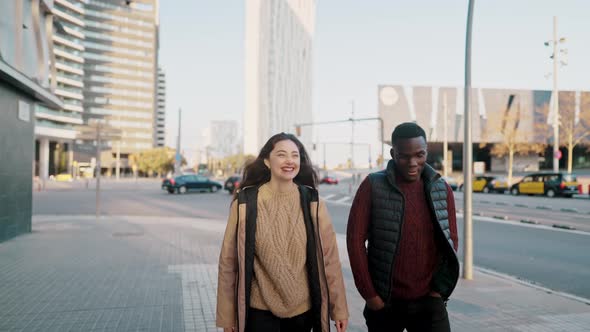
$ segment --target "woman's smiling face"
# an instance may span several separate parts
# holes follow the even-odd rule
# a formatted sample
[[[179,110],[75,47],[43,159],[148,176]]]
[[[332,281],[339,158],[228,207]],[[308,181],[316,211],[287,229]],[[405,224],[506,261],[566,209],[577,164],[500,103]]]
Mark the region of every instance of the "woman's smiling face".
[[[268,158],[264,160],[267,167],[269,167],[271,173],[271,177],[281,181],[291,181],[296,177],[299,172],[300,166],[300,157],[299,150],[294,142],[290,140],[283,140],[276,143]]]

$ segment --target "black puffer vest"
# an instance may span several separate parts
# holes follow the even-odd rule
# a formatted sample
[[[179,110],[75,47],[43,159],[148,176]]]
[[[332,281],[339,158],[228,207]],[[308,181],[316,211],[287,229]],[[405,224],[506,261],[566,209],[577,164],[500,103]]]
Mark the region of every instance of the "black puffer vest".
[[[378,295],[383,299],[389,301],[391,294],[393,268],[403,224],[405,198],[397,186],[395,179],[395,168],[394,161],[389,161],[386,170],[370,174],[369,178],[371,185],[371,198],[372,202],[368,246],[368,262],[372,281]],[[449,298],[457,283],[459,275],[459,261],[454,250],[449,228],[447,204],[447,188],[445,182],[433,168],[426,164],[422,174],[427,200],[432,213],[436,218],[435,225],[435,237],[442,253],[440,263],[433,276],[432,289],[440,293],[444,300]]]

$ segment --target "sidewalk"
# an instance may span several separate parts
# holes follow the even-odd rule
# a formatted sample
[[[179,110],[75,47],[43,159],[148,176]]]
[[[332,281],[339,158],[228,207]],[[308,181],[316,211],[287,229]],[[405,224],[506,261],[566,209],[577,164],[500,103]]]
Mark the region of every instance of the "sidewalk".
[[[187,218],[138,217],[105,217],[98,220],[90,216],[34,216],[33,233],[0,243],[0,331],[215,331],[215,314],[217,262],[225,221]],[[461,280],[448,306],[452,329],[459,332],[516,331],[586,331],[590,323],[590,306],[581,299],[575,299],[483,270],[476,270],[473,281]],[[346,253],[344,234],[338,237],[351,314],[349,331],[366,331],[361,310],[364,304],[355,289]]]

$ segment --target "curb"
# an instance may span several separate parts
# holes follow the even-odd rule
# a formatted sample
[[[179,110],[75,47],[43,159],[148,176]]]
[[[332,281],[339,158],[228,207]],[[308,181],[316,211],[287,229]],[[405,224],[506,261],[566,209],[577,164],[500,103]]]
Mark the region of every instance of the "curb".
[[[510,275],[497,272],[493,270],[477,266],[474,266],[474,270],[476,270],[484,274],[523,285],[524,286],[530,287],[543,292],[556,295],[562,297],[585,304],[590,306],[590,299],[559,291],[553,290],[549,288],[544,287],[534,283],[534,282],[519,278],[515,276]]]

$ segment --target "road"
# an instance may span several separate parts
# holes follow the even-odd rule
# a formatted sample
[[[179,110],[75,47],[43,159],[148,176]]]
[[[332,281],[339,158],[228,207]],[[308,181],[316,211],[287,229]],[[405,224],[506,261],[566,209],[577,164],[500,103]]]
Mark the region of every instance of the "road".
[[[486,194],[474,194],[474,213],[492,217],[506,217],[517,222],[510,222],[498,219],[474,217],[474,265],[510,275],[545,287],[590,299],[590,254],[590,233],[583,230],[590,230],[590,200],[534,197]],[[225,220],[232,197],[225,192],[211,193],[191,193],[184,195],[171,195],[161,190],[157,181],[141,181],[118,184],[106,182],[101,197],[102,214],[114,215],[195,217]],[[74,186],[67,188],[52,189],[33,193],[33,214],[91,215],[95,213],[95,193],[91,186],[87,189],[83,186]],[[345,184],[335,186],[320,185],[320,193],[326,200],[337,233],[345,234],[348,215],[354,190]],[[549,227],[555,224],[568,225],[579,230],[575,231],[520,223],[521,219],[534,220]],[[462,193],[456,193],[458,210],[462,208]],[[458,221],[461,243],[463,222],[460,217]],[[462,248],[459,253],[462,258]]]

